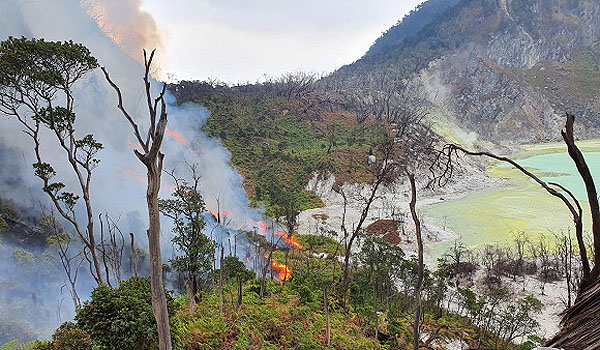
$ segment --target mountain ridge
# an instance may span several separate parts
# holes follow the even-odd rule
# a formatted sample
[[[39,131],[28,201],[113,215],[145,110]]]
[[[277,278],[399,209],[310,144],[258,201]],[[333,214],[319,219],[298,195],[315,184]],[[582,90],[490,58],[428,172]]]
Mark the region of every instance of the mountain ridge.
[[[600,51],[597,44],[600,33],[600,22],[595,20],[600,13],[600,3],[587,0],[459,0],[430,0],[422,5],[382,35],[362,58],[337,70],[330,77],[347,83],[368,75],[372,81],[384,76],[394,76],[412,81],[425,89],[433,114],[439,120],[448,120],[467,133],[475,132],[480,140],[502,144],[552,141],[559,138],[564,112],[568,111],[579,115],[582,127],[577,132],[583,138],[593,138],[600,129],[600,101],[589,92],[600,88]],[[431,10],[437,6],[437,12]]]

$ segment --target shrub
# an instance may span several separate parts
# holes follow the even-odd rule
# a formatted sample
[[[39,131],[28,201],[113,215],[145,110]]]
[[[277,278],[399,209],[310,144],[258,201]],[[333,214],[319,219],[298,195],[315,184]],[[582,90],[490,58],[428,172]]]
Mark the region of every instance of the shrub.
[[[158,349],[158,342],[156,325],[152,309],[150,283],[149,278],[131,278],[130,280],[122,282],[118,288],[112,289],[105,285],[98,286],[92,293],[91,300],[85,303],[76,316],[76,320],[79,327],[90,334],[95,344],[105,349],[132,350],[143,350]],[[172,309],[172,297],[167,293],[169,309]]]
[[[57,329],[53,335],[52,348],[54,350],[92,350],[92,339],[88,333],[70,322],[66,322]]]

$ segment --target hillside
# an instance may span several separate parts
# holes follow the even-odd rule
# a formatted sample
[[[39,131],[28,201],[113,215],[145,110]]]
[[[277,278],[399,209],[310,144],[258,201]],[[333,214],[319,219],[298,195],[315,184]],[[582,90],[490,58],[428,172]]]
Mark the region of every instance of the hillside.
[[[204,129],[209,136],[217,138],[232,153],[232,162],[245,179],[244,188],[255,204],[264,204],[269,213],[274,209],[274,191],[284,190],[288,196],[295,195],[300,211],[324,205],[315,194],[304,190],[306,184],[315,172],[335,174],[338,183],[351,183],[368,180],[371,175],[366,168],[366,161],[369,150],[380,138],[377,123],[357,123],[355,114],[340,104],[330,102],[331,106],[322,106],[324,91],[306,91],[286,97],[284,92],[286,84],[281,83],[238,86],[213,85],[202,82],[182,82],[169,87],[180,103],[192,102],[206,106],[211,114]]]
[[[600,54],[597,43],[600,27],[597,17],[600,12],[600,4],[596,1],[576,0],[432,0],[423,4],[376,40],[368,52],[359,60],[341,68],[328,78],[349,84],[366,76],[374,81],[383,76],[395,76],[412,80],[425,88],[435,119],[446,126],[453,123],[463,131],[458,134],[476,133],[480,139],[501,144],[514,142],[535,142],[558,139],[558,126],[565,109],[578,115],[583,125],[578,133],[592,138],[600,126],[600,104],[593,92],[600,88]]]

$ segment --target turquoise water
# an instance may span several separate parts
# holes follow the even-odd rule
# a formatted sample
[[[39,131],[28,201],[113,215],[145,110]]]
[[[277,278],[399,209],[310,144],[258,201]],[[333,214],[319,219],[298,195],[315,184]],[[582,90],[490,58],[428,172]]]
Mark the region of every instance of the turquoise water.
[[[572,220],[570,214],[561,201],[549,195],[536,183],[517,171],[507,169],[512,168],[508,163],[498,162],[491,170],[492,176],[509,177],[514,180],[511,186],[496,187],[470,193],[464,197],[453,201],[446,201],[423,208],[424,219],[433,221],[440,227],[449,229],[460,236],[460,240],[468,246],[475,247],[486,243],[511,244],[513,237],[513,233],[519,231],[527,232],[532,237],[546,236],[572,230]],[[589,228],[590,223],[585,188],[572,161],[566,151],[558,153],[549,153],[516,160],[520,164],[526,167],[546,181],[559,183],[572,191],[584,208],[584,227]],[[583,154],[600,190],[600,151],[591,151]],[[431,246],[434,256],[443,253],[454,242],[442,242]]]
[[[587,201],[587,196],[583,182],[579,176],[576,167],[566,151],[562,153],[543,154],[519,160],[518,163],[525,167],[538,169],[542,173],[553,173],[548,176],[542,176],[542,179],[547,182],[555,182],[560,184],[571,190],[578,199]],[[600,152],[585,152],[584,156],[596,183],[597,188],[600,183]],[[510,165],[503,164],[498,167],[510,167]]]

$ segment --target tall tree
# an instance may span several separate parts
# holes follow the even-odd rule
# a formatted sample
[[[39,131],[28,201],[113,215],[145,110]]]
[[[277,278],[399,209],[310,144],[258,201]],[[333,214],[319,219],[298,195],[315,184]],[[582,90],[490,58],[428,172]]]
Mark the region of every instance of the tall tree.
[[[11,38],[0,43],[0,112],[16,119],[23,127],[23,132],[32,139],[36,161],[33,166],[35,175],[43,181],[43,189],[48,195],[60,215],[72,225],[75,231],[84,243],[91,256],[90,264],[93,268],[93,276],[98,284],[103,284],[102,272],[97,254],[97,248],[94,230],[94,217],[90,193],[92,180],[92,172],[100,162],[95,156],[104,148],[90,133],[79,140],[76,136],[76,121],[74,89],[76,84],[82,80],[89,72],[98,67],[98,62],[84,45],[71,42],[47,42],[42,39]],[[42,144],[49,140],[42,140],[41,133],[43,127],[50,130],[69,164],[78,184],[78,193],[64,191],[66,184],[52,180],[58,175],[62,177],[66,175],[66,171],[58,171],[43,157]],[[81,197],[84,202],[86,222],[81,224],[77,218],[77,203]]]
[[[156,321],[159,338],[159,350],[172,350],[172,344],[167,306],[167,301],[163,285],[161,248],[160,244],[161,228],[158,196],[161,186],[161,176],[163,169],[164,155],[161,151],[168,120],[167,107],[165,99],[166,89],[166,84],[164,84],[158,96],[154,98],[151,92],[151,83],[150,73],[155,50],[148,56],[144,49],[145,73],[144,77],[145,91],[149,116],[149,126],[146,136],[143,137],[138,125],[123,105],[123,97],[120,89],[111,79],[107,70],[101,67],[107,81],[116,92],[118,99],[118,108],[133,130],[136,139],[141,148],[133,150],[134,154],[147,170],[147,191],[146,195],[149,219],[149,227],[147,231],[149,242],[151,287],[152,295],[152,306]]]
[[[159,208],[162,214],[172,219],[174,223],[173,231],[175,235],[172,241],[182,254],[170,261],[173,267],[181,273],[185,279],[186,290],[190,299],[190,309],[193,311],[198,300],[197,295],[201,284],[202,276],[207,280],[212,268],[217,244],[203,233],[205,225],[204,214],[206,210],[204,201],[198,190],[200,177],[195,175],[195,168],[192,167],[193,177],[193,183],[179,179],[173,174],[176,188],[170,199],[159,200]]]

